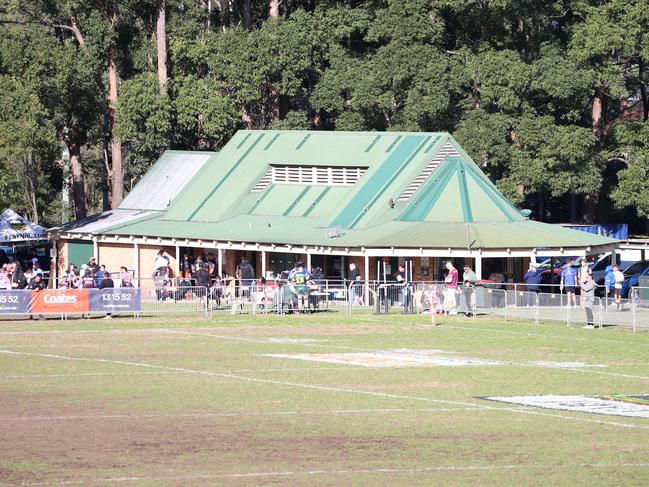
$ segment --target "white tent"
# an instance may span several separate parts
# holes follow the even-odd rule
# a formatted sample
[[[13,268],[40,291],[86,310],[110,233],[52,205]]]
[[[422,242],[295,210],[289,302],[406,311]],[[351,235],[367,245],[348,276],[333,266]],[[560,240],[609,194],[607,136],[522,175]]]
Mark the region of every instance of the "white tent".
[[[22,242],[32,242],[48,240],[47,232],[45,228],[27,220],[11,209],[6,209],[0,216],[0,245],[13,244],[18,244]]]

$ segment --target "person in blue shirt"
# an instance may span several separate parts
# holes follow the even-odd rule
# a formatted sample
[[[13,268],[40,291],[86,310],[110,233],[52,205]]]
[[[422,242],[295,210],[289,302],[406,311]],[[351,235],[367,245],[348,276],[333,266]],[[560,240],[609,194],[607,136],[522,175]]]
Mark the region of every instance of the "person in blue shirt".
[[[571,300],[574,307],[577,308],[576,301],[576,297],[575,293],[577,284],[577,277],[578,273],[576,269],[572,266],[573,262],[572,261],[568,261],[561,271],[560,289],[565,290],[568,300],[566,308],[569,308]]]
[[[540,284],[541,273],[538,269],[537,264],[531,262],[529,266],[528,270],[523,277],[526,284],[527,291],[530,293],[539,293],[540,289],[539,282]],[[528,308],[530,305],[534,306],[536,302],[534,294],[527,294],[527,304]]]
[[[608,265],[606,268],[604,283],[605,289],[605,295],[607,299],[611,294],[614,289],[615,277],[612,266]]]

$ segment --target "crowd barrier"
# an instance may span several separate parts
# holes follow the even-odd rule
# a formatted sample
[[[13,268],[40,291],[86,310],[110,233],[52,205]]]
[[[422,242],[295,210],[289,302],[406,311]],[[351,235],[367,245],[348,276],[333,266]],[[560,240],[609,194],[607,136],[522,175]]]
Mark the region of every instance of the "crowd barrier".
[[[200,312],[207,315],[207,289],[203,287],[193,287],[165,288],[160,287],[146,288],[112,288],[100,289],[92,288],[86,289],[0,290],[0,316],[8,317],[34,315],[56,315],[62,318],[72,315],[113,314],[123,314],[160,313],[164,312],[175,313]]]

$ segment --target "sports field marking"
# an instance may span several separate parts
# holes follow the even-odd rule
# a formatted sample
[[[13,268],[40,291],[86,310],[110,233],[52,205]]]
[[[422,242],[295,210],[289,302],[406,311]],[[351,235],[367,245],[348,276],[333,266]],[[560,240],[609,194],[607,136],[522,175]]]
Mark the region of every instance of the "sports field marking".
[[[76,485],[90,483],[151,482],[190,481],[220,479],[279,477],[314,476],[331,475],[382,474],[451,472],[466,471],[554,470],[591,469],[645,468],[649,467],[649,463],[578,463],[576,464],[531,464],[509,465],[464,465],[436,466],[412,468],[378,468],[374,469],[366,468],[353,469],[307,470],[231,473],[202,474],[171,476],[132,476],[101,478],[82,480],[64,480],[45,482],[22,483],[21,485],[30,486],[69,485]]]
[[[232,374],[213,372],[135,362],[122,361],[107,359],[76,357],[13,351],[0,349],[0,353],[18,356],[35,356],[60,360],[81,361],[117,364],[183,372],[191,374],[237,379],[249,382],[268,384],[333,392],[357,394],[396,399],[421,401],[470,407],[475,407],[485,411],[505,411],[553,417],[576,421],[603,424],[628,428],[649,429],[649,426],[643,426],[634,424],[595,420],[584,418],[510,408],[494,407],[473,403],[436,399],[424,397],[402,395],[372,391],[307,384],[267,379],[261,379]]]
[[[182,374],[185,372],[163,371],[155,372],[115,372],[93,373],[76,373],[54,374],[26,374],[4,375],[0,375],[0,379],[11,378],[23,379],[34,378],[54,378],[56,377],[67,378],[89,376],[118,376],[141,375],[165,375]],[[221,372],[228,373],[232,373],[253,372],[264,373],[290,371],[302,371],[325,370],[340,370],[340,367],[300,367],[298,368],[281,368],[259,369],[246,369],[226,370]]]
[[[177,413],[143,414],[73,415],[9,416],[0,416],[0,421],[4,422],[27,421],[48,421],[71,420],[120,419],[172,418],[198,418],[221,417],[246,417],[269,416],[298,416],[321,415],[343,415],[347,414],[416,413],[479,411],[485,410],[481,407],[461,407],[445,408],[389,408],[322,410],[298,411],[284,411],[229,413]]]
[[[550,409],[574,411],[584,412],[607,415],[642,418],[649,418],[649,406],[627,402],[604,399],[596,397],[577,395],[537,395],[533,396],[486,397],[485,399],[512,404]]]
[[[292,354],[265,354],[264,356],[289,359],[342,364],[366,367],[391,367],[462,366],[484,366],[501,365],[502,362],[448,355],[454,353],[437,350],[419,350],[397,349],[399,350],[380,351],[369,353],[363,352]]]

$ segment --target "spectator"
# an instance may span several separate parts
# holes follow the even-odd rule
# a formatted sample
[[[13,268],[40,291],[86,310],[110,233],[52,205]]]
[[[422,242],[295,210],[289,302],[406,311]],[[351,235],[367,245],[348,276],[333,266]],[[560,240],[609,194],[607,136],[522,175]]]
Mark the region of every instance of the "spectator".
[[[90,268],[84,263],[81,268],[80,277],[80,288],[93,288],[95,284],[93,276]]]
[[[349,286],[349,292],[350,294],[349,299],[352,306],[359,304],[362,304],[362,299],[360,295],[361,287],[359,284],[361,283],[360,273],[355,264],[356,263],[349,263],[349,272],[348,276]]]
[[[196,285],[201,287],[205,287],[209,291],[210,286],[211,282],[210,276],[208,270],[208,263],[201,263],[194,275],[196,281]]]
[[[99,289],[107,289],[114,288],[114,281],[113,281],[109,272],[104,270],[102,279],[100,283],[99,284]],[[107,313],[104,319],[112,319],[112,313]]]
[[[23,272],[22,268],[19,263],[15,262],[13,266],[11,277],[11,287],[14,289],[22,289],[26,287],[27,281]]]
[[[585,258],[581,260],[579,272],[579,283],[580,285],[582,281],[588,280],[590,275],[592,274],[589,264],[589,263]]]
[[[540,283],[541,273],[535,263],[530,262],[529,267],[523,278],[526,284],[527,292],[538,294],[540,291]],[[528,297],[526,305],[528,306],[536,304],[536,300],[534,296],[528,293],[527,297]]]
[[[0,289],[10,290],[12,286],[11,281],[11,274],[9,264],[4,263],[0,269]]]
[[[569,308],[571,300],[572,300],[573,305],[576,309],[576,298],[577,274],[577,270],[572,266],[573,262],[572,261],[568,261],[561,271],[560,285],[560,289],[565,289],[568,301],[566,308]]]
[[[46,288],[45,283],[42,278],[42,275],[36,274],[31,280],[27,286],[27,289],[34,291],[40,291]],[[46,318],[42,315],[38,315],[40,320],[44,320]],[[30,320],[32,320],[34,316],[30,315]]]
[[[217,277],[216,276],[217,267],[216,260],[214,254],[210,252],[207,256],[207,270],[210,277],[211,278]]]
[[[254,269],[247,259],[242,258],[241,263],[239,267],[240,275],[240,284],[242,293],[249,293],[251,284],[252,285],[255,278],[255,273]]]
[[[71,288],[76,288],[80,287],[80,276],[78,270],[74,264],[70,264],[67,271],[64,274],[60,284],[60,288],[64,289]]]
[[[621,296],[622,288],[622,284],[625,279],[624,274],[620,271],[618,266],[614,264],[613,268],[614,286],[614,296],[615,304],[620,311],[622,306]]]
[[[39,275],[44,278],[44,272],[40,266],[40,263],[38,259],[34,258],[33,260],[32,258],[32,276]]]
[[[90,272],[93,277],[99,272],[100,268],[96,261],[96,258],[93,256],[91,256],[87,265],[88,269],[90,269]]]
[[[105,276],[106,270],[106,269],[105,265],[100,265],[99,268],[93,277],[94,277],[94,287],[99,288],[99,287]]]
[[[180,274],[182,279],[187,280],[191,279],[193,274],[193,265],[194,263],[189,255],[190,254],[185,253],[181,262],[180,267]]]
[[[587,329],[594,329],[593,316],[593,308],[595,296],[595,290],[596,286],[590,274],[587,273],[582,276],[580,285],[581,289],[582,303],[586,313],[586,325],[583,327]]]
[[[304,307],[305,303],[308,303],[309,289],[308,282],[310,278],[309,274],[304,270],[304,266],[302,263],[298,263],[298,267],[296,272],[293,276],[297,296],[298,300],[298,307],[301,311]]]
[[[604,282],[606,303],[608,307],[608,299],[612,294],[614,290],[615,277],[612,266],[608,265],[606,268],[605,278]]]
[[[119,276],[121,281],[121,286],[126,288],[130,288],[134,287],[131,274],[125,266],[121,266],[123,267],[120,267],[120,272]]]
[[[154,263],[154,270],[155,268],[154,274],[162,269],[167,270],[170,264],[170,258],[166,253],[164,249],[160,249],[157,254]]]
[[[462,294],[461,298],[463,299],[464,303],[460,302],[460,309],[468,316],[472,315],[473,304],[474,289],[477,278],[476,273],[471,269],[469,265],[465,265],[463,268],[462,283],[463,281]]]
[[[446,263],[446,268],[448,272],[445,278],[446,289],[444,303],[444,307],[448,314],[457,314],[457,304],[456,297],[459,274],[451,261]]]

